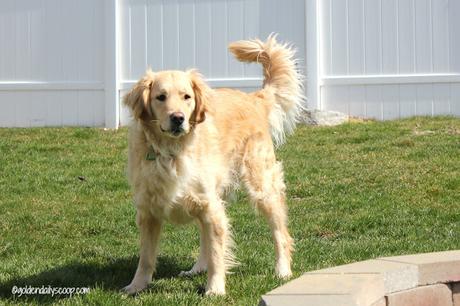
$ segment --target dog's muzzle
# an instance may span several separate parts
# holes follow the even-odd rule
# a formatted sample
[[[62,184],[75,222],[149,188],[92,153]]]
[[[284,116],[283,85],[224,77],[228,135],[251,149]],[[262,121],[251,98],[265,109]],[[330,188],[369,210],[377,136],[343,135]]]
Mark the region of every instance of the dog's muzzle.
[[[184,132],[183,124],[185,120],[185,116],[184,113],[180,112],[175,112],[170,115],[170,127],[171,125],[170,132],[175,136],[177,136]]]

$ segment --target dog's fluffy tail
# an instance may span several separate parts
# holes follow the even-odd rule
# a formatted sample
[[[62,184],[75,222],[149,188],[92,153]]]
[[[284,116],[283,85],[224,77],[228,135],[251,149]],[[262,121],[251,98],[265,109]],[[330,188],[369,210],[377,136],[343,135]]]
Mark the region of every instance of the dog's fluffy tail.
[[[271,132],[275,145],[279,146],[284,143],[286,134],[292,133],[301,113],[305,99],[303,88],[303,77],[299,72],[296,66],[298,62],[294,59],[295,51],[291,46],[285,44],[281,44],[276,41],[276,35],[271,34],[265,42],[257,39],[238,41],[230,44],[229,49],[235,56],[239,60],[245,62],[257,62],[262,64],[264,76],[264,89],[274,94],[276,102],[270,112],[269,119],[270,120]]]

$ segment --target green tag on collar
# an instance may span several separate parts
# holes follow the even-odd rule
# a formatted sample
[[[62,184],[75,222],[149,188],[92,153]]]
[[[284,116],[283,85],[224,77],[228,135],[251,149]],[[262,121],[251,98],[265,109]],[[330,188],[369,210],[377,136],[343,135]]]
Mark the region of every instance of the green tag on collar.
[[[147,160],[152,161],[156,160],[157,155],[154,151],[152,146],[150,146],[145,158]]]

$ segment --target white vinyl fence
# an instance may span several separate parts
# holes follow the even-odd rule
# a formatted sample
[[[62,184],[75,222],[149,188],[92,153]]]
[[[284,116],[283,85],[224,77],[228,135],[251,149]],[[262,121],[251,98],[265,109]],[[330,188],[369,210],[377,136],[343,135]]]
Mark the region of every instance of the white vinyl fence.
[[[308,107],[339,111],[354,115],[384,120],[415,115],[460,114],[460,17],[460,1],[455,0],[88,0],[1,0],[0,5],[0,127],[57,126],[71,125],[117,127],[128,122],[129,117],[120,102],[123,95],[143,73],[148,66],[156,70],[198,68],[206,77],[212,87],[233,87],[249,91],[261,86],[261,71],[259,65],[246,65],[235,61],[227,51],[228,43],[235,40],[258,37],[264,38],[271,32],[279,33],[279,39],[294,43],[302,63],[299,67],[306,76],[306,94],[308,98]]]
[[[323,109],[334,110],[359,116],[375,118],[383,120],[418,115],[460,114],[460,1],[456,0],[326,0],[318,2],[319,79],[319,107]]]
[[[104,15],[104,1],[83,0],[75,1],[47,0],[43,1],[29,0],[1,0],[0,5],[0,126],[15,127],[76,125],[93,126],[105,126],[105,50]]]
[[[260,66],[256,64],[251,65],[243,64],[234,59],[227,49],[229,42],[246,38],[266,37],[273,32],[279,33],[279,38],[294,43],[301,59],[305,59],[305,0],[183,0],[158,1],[133,0],[120,2],[120,23],[121,27],[120,52],[120,85],[122,96],[144,72],[148,65],[154,70],[197,68],[207,79],[208,83],[213,87],[233,87],[248,91],[258,89],[262,83],[262,72]],[[127,111],[122,111],[121,123],[125,124],[129,119]]]

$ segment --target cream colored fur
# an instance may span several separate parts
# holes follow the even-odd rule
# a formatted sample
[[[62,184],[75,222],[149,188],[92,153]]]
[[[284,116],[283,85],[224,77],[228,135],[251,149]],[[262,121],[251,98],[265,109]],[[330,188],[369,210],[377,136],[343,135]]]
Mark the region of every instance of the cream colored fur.
[[[279,44],[276,40],[276,35],[271,34],[265,43],[259,40],[240,41],[230,44],[229,49],[240,61],[247,62],[258,62],[263,65],[264,81],[263,89],[273,92],[276,102],[270,112],[270,124],[272,137],[276,145],[278,146],[283,144],[286,136],[292,133],[303,109],[303,103],[305,99],[303,88],[303,77],[296,68],[298,61],[294,59],[295,50],[287,44]]]
[[[240,182],[245,186],[255,207],[265,216],[270,226],[275,245],[276,262],[275,271],[279,277],[286,278],[291,276],[291,256],[293,241],[287,229],[287,213],[282,165],[275,158],[272,136],[276,143],[283,143],[285,132],[292,132],[302,100],[301,79],[295,68],[292,50],[276,42],[272,35],[267,41],[241,41],[231,45],[230,50],[242,61],[260,61],[264,67],[264,88],[251,94],[229,89],[210,89],[196,71],[178,71],[148,72],[125,97],[124,103],[131,109],[135,119],[130,128],[128,166],[129,180],[133,190],[137,214],[136,220],[140,231],[140,257],[138,267],[132,282],[124,289],[128,294],[133,294],[147,287],[154,273],[160,233],[164,221],[180,224],[196,221],[201,229],[200,254],[196,264],[181,275],[191,275],[205,271],[209,274],[205,294],[225,294],[225,274],[235,262],[231,252],[233,244],[232,237],[223,199],[228,189]],[[175,129],[171,119],[174,114],[182,114],[185,119],[180,129]],[[153,154],[154,158],[145,158]]]

